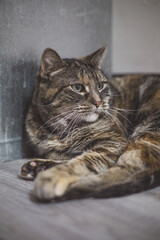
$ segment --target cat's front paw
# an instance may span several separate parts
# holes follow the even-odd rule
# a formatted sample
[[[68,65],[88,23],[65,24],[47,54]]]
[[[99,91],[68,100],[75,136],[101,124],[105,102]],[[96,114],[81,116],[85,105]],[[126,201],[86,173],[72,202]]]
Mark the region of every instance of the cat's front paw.
[[[27,180],[34,180],[38,173],[45,170],[55,166],[59,164],[60,163],[56,163],[54,160],[40,159],[36,158],[38,159],[33,159],[24,164],[21,168],[20,174],[18,176],[19,178]]]
[[[57,197],[59,197],[65,194],[69,189],[71,184],[75,182],[80,178],[78,176],[72,175],[66,171],[54,168],[55,169],[50,169],[46,170],[43,172],[39,173],[35,181],[35,185],[33,193],[37,200],[44,201],[49,201]]]
[[[19,178],[27,180],[34,180],[35,176],[37,175],[36,171],[37,165],[37,163],[35,159],[34,159],[30,161],[29,161],[22,166],[21,169],[21,170],[18,176]]]

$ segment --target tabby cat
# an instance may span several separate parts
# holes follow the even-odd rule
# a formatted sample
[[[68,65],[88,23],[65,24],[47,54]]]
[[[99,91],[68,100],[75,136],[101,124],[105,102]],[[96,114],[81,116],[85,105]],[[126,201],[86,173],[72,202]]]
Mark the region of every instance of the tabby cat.
[[[152,75],[133,75],[108,79],[101,70],[100,66],[107,48],[103,47],[87,57],[75,59],[61,59],[57,52],[49,48],[45,50],[42,56],[40,71],[37,77],[37,81],[31,104],[26,119],[26,128],[30,141],[35,147],[37,155],[42,158],[33,159],[23,165],[20,174],[20,178],[31,180],[35,179],[35,183],[33,192],[38,201],[49,201],[55,199],[67,199],[89,197],[110,197],[123,195],[140,191],[151,188],[160,184],[160,76]]]

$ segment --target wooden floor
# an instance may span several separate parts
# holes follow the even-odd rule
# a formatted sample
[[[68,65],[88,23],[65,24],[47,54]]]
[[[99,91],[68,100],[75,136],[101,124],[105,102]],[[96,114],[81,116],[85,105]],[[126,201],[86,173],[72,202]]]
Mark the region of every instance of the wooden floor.
[[[91,199],[77,200],[60,203],[49,203],[45,204],[33,202],[30,200],[29,194],[33,187],[33,182],[24,181],[17,178],[17,175],[24,160],[20,160],[16,161],[10,162],[0,164],[0,240],[83,240],[160,240],[160,186],[152,190],[126,197],[110,199]]]

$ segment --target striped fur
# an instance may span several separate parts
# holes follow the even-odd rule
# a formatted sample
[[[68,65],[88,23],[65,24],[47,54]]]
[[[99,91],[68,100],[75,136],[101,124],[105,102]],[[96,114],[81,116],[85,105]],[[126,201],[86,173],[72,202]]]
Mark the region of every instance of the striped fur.
[[[107,197],[118,196],[140,191],[159,185],[160,165],[160,109],[159,105],[160,101],[160,76],[152,75],[133,75],[121,77],[116,77],[112,79],[107,79],[100,68],[100,64],[105,52],[105,47],[86,57],[79,59],[61,59],[59,55],[52,49],[46,49],[42,56],[40,72],[37,78],[37,82],[32,101],[26,119],[26,129],[31,143],[35,146],[38,156],[44,159],[34,159],[22,166],[20,177],[26,179],[33,180],[36,176],[34,194],[38,200],[45,201],[56,199],[62,200],[66,199],[86,197]],[[82,91],[78,92],[79,87]]]

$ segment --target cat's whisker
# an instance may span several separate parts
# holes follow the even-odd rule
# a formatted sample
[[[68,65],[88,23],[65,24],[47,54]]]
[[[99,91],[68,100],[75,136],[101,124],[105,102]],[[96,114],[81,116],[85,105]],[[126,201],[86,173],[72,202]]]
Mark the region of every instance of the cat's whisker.
[[[74,125],[73,126],[73,131],[75,127],[81,117],[81,115],[79,113],[78,116],[76,120],[75,121]]]
[[[66,121],[65,122],[71,118],[72,118],[72,115],[73,117],[75,113],[73,112],[71,113],[58,121],[61,122],[59,124],[55,129],[54,127],[54,132],[58,127],[58,126],[62,124],[62,120]]]
[[[88,113],[88,114],[93,112],[90,110],[80,110],[82,111],[78,111],[78,113]]]
[[[84,139],[83,142],[81,138],[78,144],[77,141],[73,144],[72,145],[72,150],[73,148],[75,152],[76,151],[80,149],[80,147],[84,145]],[[80,118],[83,118],[84,114],[82,114],[81,113]]]
[[[69,115],[61,117],[59,120],[55,122],[50,124],[49,126],[52,127],[58,123],[59,122],[61,125],[64,120],[65,122],[70,118],[73,113],[74,112],[70,112],[68,113]]]
[[[78,118],[79,118],[79,115],[78,114],[75,117],[72,122],[70,128],[68,129],[68,133],[66,138],[66,141],[68,139],[69,135],[71,135],[71,142],[72,142],[72,135],[70,133],[72,133],[72,131],[74,130],[74,123],[77,121]],[[73,130],[72,129],[73,129]],[[72,130],[72,131],[71,130]]]
[[[37,131],[39,130],[50,122],[57,119],[58,118],[60,118],[58,121],[62,120],[61,119],[60,117],[63,117],[61,116],[65,117],[66,114],[73,113],[73,108],[72,111],[62,112],[64,113],[59,114],[56,116],[55,116],[47,121],[42,125],[41,125]],[[55,123],[56,125],[56,122]]]
[[[57,131],[55,130],[59,128],[58,127],[62,124],[60,121],[61,120],[63,120],[61,119],[59,120],[59,124],[53,129],[48,137],[48,139],[52,137],[53,132]],[[69,115],[64,117],[65,121],[66,121],[70,118],[71,118],[74,113],[70,113]],[[57,124],[58,122],[58,120],[56,123],[51,126],[53,126]]]
[[[118,125],[119,127],[121,125],[127,135],[127,130],[118,118],[114,115],[108,111],[105,113],[108,115],[110,115],[110,116]]]
[[[59,137],[60,141],[63,135],[67,129],[68,127],[69,129],[70,125],[73,121],[77,115],[75,115],[75,117],[73,112],[73,117],[74,115],[73,119],[69,122],[70,123],[66,125],[68,126],[66,126],[61,134],[61,136]]]
[[[133,124],[128,120],[130,119],[128,119],[122,114],[116,110],[110,109],[110,111],[117,113],[123,117],[132,127],[134,127]]]
[[[110,109],[112,109],[125,112],[128,113],[137,112],[137,110],[130,109],[126,109],[113,107]]]

